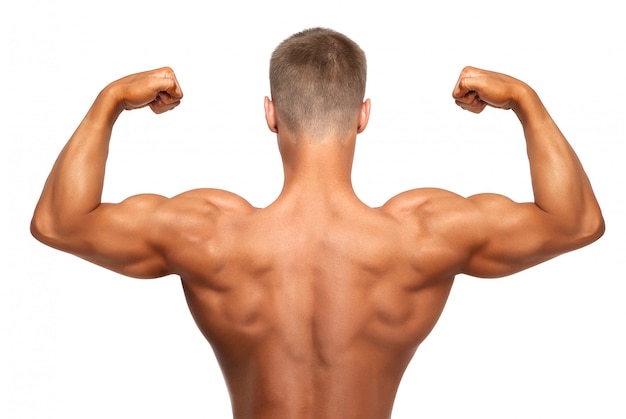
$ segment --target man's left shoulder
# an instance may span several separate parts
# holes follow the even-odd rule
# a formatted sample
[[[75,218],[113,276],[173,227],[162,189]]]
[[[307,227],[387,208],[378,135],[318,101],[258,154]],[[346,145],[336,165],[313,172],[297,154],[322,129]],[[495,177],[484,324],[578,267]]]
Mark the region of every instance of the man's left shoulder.
[[[170,199],[177,206],[179,204],[186,205],[190,205],[194,207],[203,207],[209,210],[212,209],[219,212],[244,212],[252,211],[254,208],[246,199],[234,193],[225,190],[212,188],[200,188],[187,191]]]

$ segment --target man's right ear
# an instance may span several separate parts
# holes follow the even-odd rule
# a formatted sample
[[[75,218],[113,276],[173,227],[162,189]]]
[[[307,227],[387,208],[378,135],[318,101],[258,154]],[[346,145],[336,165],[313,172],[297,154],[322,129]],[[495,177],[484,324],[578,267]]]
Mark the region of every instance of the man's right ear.
[[[274,133],[278,133],[277,121],[276,116],[275,110],[273,102],[268,98],[270,97],[265,96],[264,101],[264,105],[266,121],[269,129]]]
[[[369,98],[362,103],[358,122],[357,133],[360,133],[364,131],[368,123],[371,109],[371,102]]]

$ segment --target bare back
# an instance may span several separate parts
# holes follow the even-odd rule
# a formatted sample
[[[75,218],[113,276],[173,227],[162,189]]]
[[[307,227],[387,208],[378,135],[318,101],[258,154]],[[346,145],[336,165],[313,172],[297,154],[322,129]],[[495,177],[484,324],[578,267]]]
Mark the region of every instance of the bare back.
[[[393,205],[374,210],[358,202],[301,206],[279,201],[265,209],[256,209],[228,194],[221,203],[228,207],[209,224],[206,237],[172,255],[179,264],[188,304],[200,329],[212,345],[223,370],[232,399],[235,417],[247,418],[304,417],[385,418],[390,416],[395,394],[404,370],[418,346],[431,330],[440,315],[452,285],[453,276],[442,278],[435,271],[427,233],[416,224],[410,229],[402,219],[401,210]],[[422,251],[414,244],[422,237]]]
[[[524,83],[503,74],[465,67],[452,93],[458,106],[478,114],[487,106],[514,110],[524,128],[535,202],[518,203],[498,194],[481,194],[466,198],[438,189],[412,190],[396,196],[379,209],[368,208],[355,196],[350,179],[357,135],[365,129],[371,108],[368,99],[352,111],[349,126],[326,130],[293,130],[282,120],[273,101],[266,97],[264,105],[268,128],[276,134],[286,180],[279,198],[266,209],[258,209],[232,193],[207,189],[187,192],[171,199],[151,194],[135,195],[118,204],[103,204],[101,195],[110,138],[114,123],[123,110],[148,106],[157,114],[176,108],[183,95],[172,69],[166,68],[130,75],[108,85],[99,95],[55,162],[33,215],[30,232],[40,241],[122,274],[139,278],[154,278],[175,273],[181,276],[189,307],[199,327],[213,347],[229,388],[235,419],[288,418],[389,418],[399,382],[411,356],[439,319],[457,272],[480,277],[500,277],[515,273],[597,240],[604,232],[604,219],[579,159],[533,90]]]

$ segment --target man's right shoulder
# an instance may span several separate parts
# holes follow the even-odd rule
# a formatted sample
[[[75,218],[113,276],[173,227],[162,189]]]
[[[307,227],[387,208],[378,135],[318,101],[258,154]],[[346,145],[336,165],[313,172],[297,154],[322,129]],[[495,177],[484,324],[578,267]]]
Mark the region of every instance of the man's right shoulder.
[[[433,188],[421,188],[407,191],[394,196],[379,209],[393,218],[398,222],[408,228],[424,228],[431,232],[443,237],[448,235],[455,236],[460,229],[464,229],[480,220],[481,214],[478,208],[472,200],[445,189]]]
[[[380,209],[386,212],[399,214],[408,213],[412,213],[426,211],[433,209],[439,210],[443,209],[447,206],[454,206],[458,205],[467,200],[461,196],[448,190],[437,188],[419,188],[406,191],[396,195],[387,201]]]

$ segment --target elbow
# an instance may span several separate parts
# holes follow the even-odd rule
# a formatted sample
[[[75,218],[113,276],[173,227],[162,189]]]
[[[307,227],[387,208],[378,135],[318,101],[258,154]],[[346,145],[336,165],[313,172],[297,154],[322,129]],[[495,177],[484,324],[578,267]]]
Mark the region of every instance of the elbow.
[[[604,218],[598,210],[598,215],[594,219],[589,228],[586,236],[590,243],[594,242],[603,236],[605,232],[606,228],[605,222]]]
[[[579,222],[576,230],[575,241],[580,247],[585,246],[594,242],[601,238],[604,234],[606,228],[604,218],[598,207],[597,209],[583,217]]]
[[[30,227],[30,232],[33,237],[39,241],[45,244],[51,241],[54,236],[53,230],[50,225],[52,223],[46,222],[46,217],[41,214],[36,210],[31,220]]]
[[[42,243],[55,248],[61,247],[62,239],[63,236],[60,231],[57,225],[51,217],[40,211],[36,210],[31,220],[30,227],[30,232],[33,237]]]

